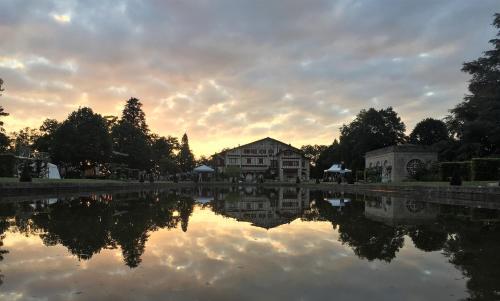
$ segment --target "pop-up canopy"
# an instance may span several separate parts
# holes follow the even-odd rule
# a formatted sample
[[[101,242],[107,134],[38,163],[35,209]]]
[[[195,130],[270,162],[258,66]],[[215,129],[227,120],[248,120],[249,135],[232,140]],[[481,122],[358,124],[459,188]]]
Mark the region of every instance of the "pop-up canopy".
[[[352,172],[351,170],[347,169],[342,169],[342,168],[341,164],[334,164],[328,169],[323,171],[326,173],[338,173],[343,174]]]
[[[202,165],[195,168],[194,168],[193,172],[198,173],[212,173],[216,171],[212,168],[206,165]]]

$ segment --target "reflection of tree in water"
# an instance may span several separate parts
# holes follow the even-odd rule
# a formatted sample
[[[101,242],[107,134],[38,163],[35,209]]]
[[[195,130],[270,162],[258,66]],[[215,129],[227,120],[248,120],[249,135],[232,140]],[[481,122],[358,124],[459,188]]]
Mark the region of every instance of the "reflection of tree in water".
[[[403,246],[405,234],[411,237],[415,247],[425,252],[442,251],[444,255],[448,257],[450,262],[468,278],[467,287],[469,294],[468,300],[500,300],[500,214],[498,210],[478,209],[457,206],[443,205],[439,206],[439,216],[433,223],[421,225],[413,225],[405,224],[392,227],[378,222],[371,221],[364,216],[364,202],[352,202],[341,208],[332,206],[321,197],[316,197],[316,206],[322,217],[332,222],[335,229],[338,225],[339,239],[350,246],[358,256],[369,260],[378,259],[390,261],[396,256],[396,252]]]
[[[50,209],[47,213],[35,214],[32,218],[36,226],[42,229],[45,232],[40,235],[45,245],[52,246],[60,244],[66,247],[71,253],[84,260],[89,259],[103,248],[110,244],[110,239],[108,233],[108,228],[110,223],[111,209],[108,203],[95,200],[89,197],[84,197],[76,199],[60,202],[51,205]]]
[[[411,237],[414,244],[417,248],[426,252],[429,252],[442,250],[444,245],[448,238],[448,234],[444,228],[438,223],[434,223],[430,225],[420,225],[408,228],[408,235]]]
[[[365,258],[371,261],[377,259],[389,262],[395,258],[396,254],[403,245],[404,241],[404,232],[402,228],[398,227],[392,227],[367,219],[364,214],[364,203],[357,201],[347,203],[344,207],[335,207],[321,198],[316,198],[316,206],[322,216],[333,223],[334,228],[338,226],[339,240],[352,248],[355,254],[361,258]]]
[[[449,230],[452,232],[444,246],[444,254],[449,257],[450,262],[456,266],[469,280],[467,282],[467,288],[470,295],[469,300],[500,300],[500,224],[491,225],[480,223],[461,220],[457,220]]]
[[[117,195],[113,201],[109,196],[97,197],[82,197],[74,199],[62,200],[55,203],[41,206],[39,202],[30,204],[26,203],[17,206],[15,210],[8,211],[8,216],[15,219],[17,231],[29,235],[39,235],[46,246],[51,246],[60,244],[66,247],[68,251],[82,260],[87,260],[105,248],[121,248],[126,266],[133,268],[139,265],[150,232],[163,228],[176,228],[181,221],[182,229],[187,230],[188,220],[193,210],[194,203],[191,199],[164,192],[142,192]],[[0,217],[7,213],[7,208],[0,207]],[[180,215],[173,215],[177,211]]]
[[[3,241],[5,238],[5,233],[9,227],[9,222],[2,218],[0,220],[0,262],[3,261],[4,257],[4,255],[8,253],[8,250],[3,249]],[[0,274],[0,285],[4,284],[3,283],[4,275],[2,274]]]
[[[188,197],[180,197],[179,202],[179,210],[181,221],[181,225],[182,231],[186,232],[188,227],[189,218],[191,215],[193,211],[194,205],[194,201],[192,198]]]

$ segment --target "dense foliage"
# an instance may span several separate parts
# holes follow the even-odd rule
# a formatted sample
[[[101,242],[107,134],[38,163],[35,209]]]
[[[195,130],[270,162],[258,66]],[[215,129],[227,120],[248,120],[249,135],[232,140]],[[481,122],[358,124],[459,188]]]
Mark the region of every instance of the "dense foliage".
[[[409,136],[409,142],[413,144],[422,145],[433,145],[439,142],[448,140],[449,136],[448,130],[446,124],[442,121],[431,118],[427,118],[417,123],[417,124]]]
[[[464,101],[451,110],[451,114],[447,119],[451,132],[460,142],[460,153],[464,159],[475,157],[487,156],[494,154],[500,154],[500,42],[500,38],[495,38],[489,41],[493,45],[493,49],[485,52],[483,56],[473,61],[464,64],[462,70],[472,76],[468,86],[470,94],[466,95]],[[500,14],[495,14],[493,25],[499,30],[496,37],[500,37]]]
[[[64,121],[54,134],[54,141],[51,156],[55,163],[60,163],[69,164],[75,167],[84,168],[87,166],[94,166],[108,161],[111,155],[112,147],[111,138],[107,130],[106,123],[102,116],[93,112],[92,109],[84,107],[70,114],[68,118]]]

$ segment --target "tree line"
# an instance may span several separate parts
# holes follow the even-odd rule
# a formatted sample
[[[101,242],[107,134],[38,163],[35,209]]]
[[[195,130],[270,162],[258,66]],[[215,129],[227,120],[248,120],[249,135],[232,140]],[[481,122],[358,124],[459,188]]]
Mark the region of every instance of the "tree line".
[[[463,64],[462,71],[472,75],[468,86],[469,94],[465,95],[463,101],[449,111],[449,115],[442,120],[427,118],[417,123],[409,135],[405,135],[406,127],[404,123],[392,107],[377,110],[373,108],[361,110],[352,122],[341,127],[339,140],[335,139],[331,145],[306,145],[301,148],[313,162],[312,177],[321,177],[324,170],[330,167],[333,162],[344,162],[346,166],[354,170],[364,170],[364,154],[372,150],[393,145],[407,143],[430,146],[434,147],[438,152],[441,161],[457,161],[468,160],[475,157],[500,157],[500,38],[500,14],[496,13],[494,17],[493,26],[499,30],[495,38],[489,41],[494,48],[484,52],[484,55],[475,60]]]
[[[152,132],[147,125],[146,117],[139,99],[131,97],[124,105],[121,117],[113,116],[103,116],[94,112],[90,107],[82,107],[71,113],[62,123],[54,119],[46,119],[38,129],[24,128],[7,136],[2,126],[0,134],[0,152],[10,152],[22,157],[30,156],[33,152],[49,153],[52,162],[61,166],[74,168],[81,171],[111,162],[124,165],[131,169],[166,174],[191,171],[196,163],[195,158],[190,148],[187,134],[183,135],[181,139],[171,136],[161,136]],[[0,106],[1,116],[8,116]]]

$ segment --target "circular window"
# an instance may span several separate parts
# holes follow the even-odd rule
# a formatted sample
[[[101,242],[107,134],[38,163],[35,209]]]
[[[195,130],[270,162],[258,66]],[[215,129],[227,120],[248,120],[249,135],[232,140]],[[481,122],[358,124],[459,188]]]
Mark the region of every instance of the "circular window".
[[[424,166],[424,164],[421,160],[417,159],[412,159],[407,163],[406,168],[409,175],[414,176],[418,171],[420,169]]]

